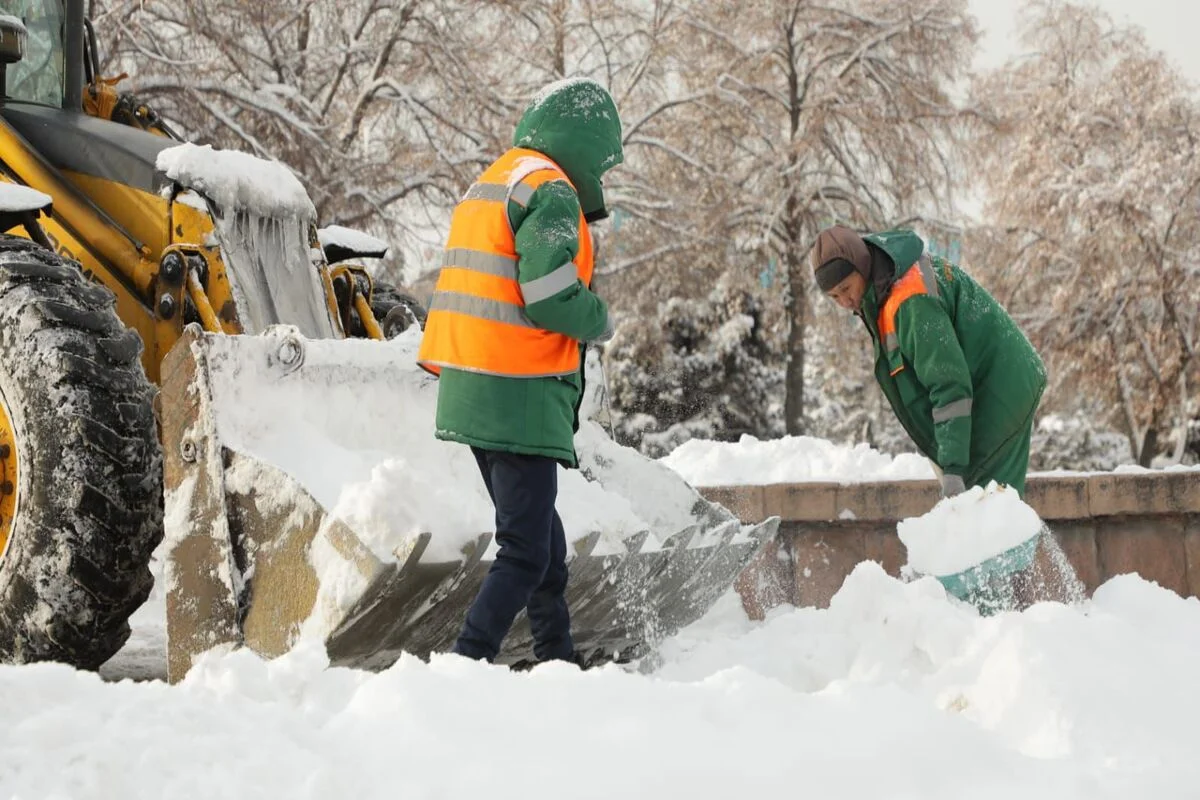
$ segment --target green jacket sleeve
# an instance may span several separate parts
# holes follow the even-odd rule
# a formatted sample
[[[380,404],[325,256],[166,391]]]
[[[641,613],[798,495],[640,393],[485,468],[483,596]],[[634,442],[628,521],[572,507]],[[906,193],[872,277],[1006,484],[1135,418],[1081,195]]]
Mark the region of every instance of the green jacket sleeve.
[[[518,264],[518,277],[525,300],[525,314],[536,326],[584,341],[599,337],[606,330],[608,315],[606,304],[579,280],[573,260],[579,249],[580,205],[574,190],[565,181],[553,180],[539,186],[523,209],[516,201],[509,204],[509,216],[513,226]]]
[[[950,318],[936,297],[914,296],[902,303],[896,314],[896,332],[901,353],[912,364],[917,382],[927,391],[932,408],[938,465],[949,474],[964,475],[970,460],[973,386],[966,360]]]

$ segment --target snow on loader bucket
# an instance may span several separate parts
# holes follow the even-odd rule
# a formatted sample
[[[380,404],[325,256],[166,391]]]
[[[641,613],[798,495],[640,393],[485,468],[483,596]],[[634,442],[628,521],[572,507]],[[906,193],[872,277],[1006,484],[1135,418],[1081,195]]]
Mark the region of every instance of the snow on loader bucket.
[[[257,336],[212,335],[191,328],[164,361],[162,388],[169,679],[180,680],[198,654],[218,645],[244,645],[267,657],[283,654],[302,638],[321,639],[332,663],[381,670],[407,652],[420,656],[449,649],[494,555],[493,511],[468,448],[432,437],[436,382],[414,365],[420,333],[414,328],[391,340],[308,340],[284,326]],[[558,507],[573,548],[568,595],[577,647],[591,661],[634,659],[650,651],[658,640],[702,616],[778,529],[778,518],[743,526],[725,509],[706,500],[667,468],[615,443],[594,422],[584,421],[577,437],[581,469],[561,472]],[[532,658],[528,625],[520,619],[498,660],[510,663]]]

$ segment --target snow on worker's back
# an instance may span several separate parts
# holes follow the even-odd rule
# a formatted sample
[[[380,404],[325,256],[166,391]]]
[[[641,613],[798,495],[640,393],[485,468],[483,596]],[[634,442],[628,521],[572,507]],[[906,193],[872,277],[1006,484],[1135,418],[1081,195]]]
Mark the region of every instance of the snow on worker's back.
[[[907,549],[909,566],[920,574],[946,576],[974,567],[1030,540],[1041,532],[1042,522],[1036,512],[1022,500],[1014,489],[999,486],[993,482],[987,487],[974,487],[957,496],[944,499],[925,515],[899,521],[897,528],[899,537]]]

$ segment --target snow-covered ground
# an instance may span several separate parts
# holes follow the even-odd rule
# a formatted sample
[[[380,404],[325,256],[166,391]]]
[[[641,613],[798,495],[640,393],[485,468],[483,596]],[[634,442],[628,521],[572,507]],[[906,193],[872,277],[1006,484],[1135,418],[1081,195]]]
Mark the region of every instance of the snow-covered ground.
[[[546,665],[524,674],[441,655],[426,663],[407,657],[380,674],[329,667],[320,648],[307,645],[269,663],[246,651],[206,655],[178,687],[157,680],[109,682],[59,665],[0,668],[0,797],[357,797],[455,798],[478,795],[519,798],[764,797],[795,793],[824,798],[1192,798],[1199,783],[1200,695],[1191,688],[1200,665],[1200,605],[1132,575],[1112,579],[1079,605],[1040,604],[1024,612],[985,617],[947,595],[934,577],[902,583],[866,561],[849,576],[828,609],[778,607],[762,622],[750,622],[732,591],[700,622],[669,639],[643,663],[582,672],[568,665]],[[102,673],[108,679],[159,675],[165,641],[161,590],[134,618],[135,639]],[[1019,516],[1030,513],[1010,492],[959,496],[907,524],[910,540],[977,523],[987,509]]]
[[[731,594],[703,620],[664,644],[658,662],[633,669],[610,666],[587,672],[557,664],[520,674],[443,655],[425,663],[409,658],[378,674],[328,667],[320,650],[305,648],[268,663],[245,651],[204,658],[178,687],[158,681],[110,683],[56,664],[0,668],[0,796],[17,798],[265,797],[448,798],[774,797],[869,798],[1193,798],[1200,783],[1200,695],[1192,686],[1200,668],[1200,601],[1184,599],[1133,576],[1112,579],[1080,608],[1051,604],[987,618],[947,597],[933,578],[903,584],[866,562],[850,576],[827,610],[780,608],[763,623],[750,623]]]

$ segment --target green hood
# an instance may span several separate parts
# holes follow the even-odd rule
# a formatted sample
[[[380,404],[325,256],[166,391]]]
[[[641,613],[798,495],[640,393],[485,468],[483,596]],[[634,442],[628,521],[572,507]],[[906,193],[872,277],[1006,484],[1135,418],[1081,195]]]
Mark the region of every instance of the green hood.
[[[864,241],[882,250],[892,262],[891,269],[884,269],[876,257],[872,256],[872,272],[869,283],[872,287],[874,298],[886,298],[892,284],[897,279],[914,263],[920,258],[925,248],[923,240],[915,233],[908,229],[898,228],[862,236]],[[878,304],[870,312],[866,306],[867,298],[864,294],[862,309],[864,313],[878,314]]]
[[[862,239],[881,248],[894,262],[898,275],[918,260],[924,251],[924,242],[916,233],[909,229],[899,228],[866,235]]]
[[[621,124],[612,96],[593,80],[576,78],[557,82],[544,87],[528,106],[516,128],[512,145],[537,151],[546,155],[561,167],[575,186],[585,218],[591,221],[607,217],[600,176],[623,161]]]

